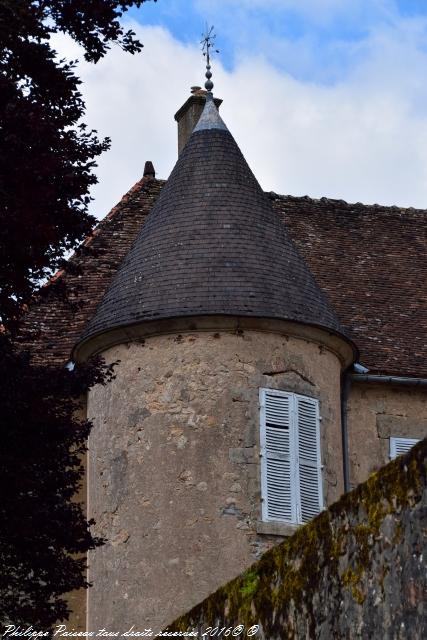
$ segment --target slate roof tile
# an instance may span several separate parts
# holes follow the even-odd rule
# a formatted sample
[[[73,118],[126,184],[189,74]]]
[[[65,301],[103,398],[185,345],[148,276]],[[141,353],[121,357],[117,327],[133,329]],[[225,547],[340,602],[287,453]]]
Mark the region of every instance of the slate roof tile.
[[[102,333],[142,321],[194,315],[229,315],[284,319],[322,327],[335,333],[344,334],[335,312],[290,238],[283,223],[272,211],[271,203],[261,189],[232,136],[221,121],[218,127],[214,126],[214,114],[209,114],[209,127],[203,128],[204,113],[217,107],[208,102],[197,127],[192,134],[154,208],[120,267],[96,312],[87,325],[82,340],[86,341]]]

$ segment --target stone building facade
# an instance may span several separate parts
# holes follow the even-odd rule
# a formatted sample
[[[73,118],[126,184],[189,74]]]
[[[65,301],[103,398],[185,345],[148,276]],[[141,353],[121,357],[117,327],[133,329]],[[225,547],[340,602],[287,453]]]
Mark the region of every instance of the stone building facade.
[[[108,541],[89,556],[89,579],[94,584],[87,594],[72,594],[74,628],[163,627],[253,563],[262,554],[386,463],[394,449],[425,437],[427,429],[427,293],[421,283],[427,278],[425,212],[263,193],[220,115],[211,93],[196,92],[177,113],[181,154],[168,182],[157,180],[150,162],[144,176],[101,223],[63,270],[43,291],[27,315],[26,338],[35,359],[62,364],[101,353],[107,362],[118,362],[115,380],[88,393],[86,414],[94,423],[87,456],[87,514],[96,519],[96,532]],[[68,296],[56,294],[59,284]]]

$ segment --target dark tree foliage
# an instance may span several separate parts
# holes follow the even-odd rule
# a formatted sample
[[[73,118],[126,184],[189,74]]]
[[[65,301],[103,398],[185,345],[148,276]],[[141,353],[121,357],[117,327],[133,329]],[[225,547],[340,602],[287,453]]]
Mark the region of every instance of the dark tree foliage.
[[[92,229],[95,220],[88,214],[88,190],[96,181],[93,171],[95,158],[110,145],[108,139],[101,140],[81,122],[84,106],[72,63],[57,60],[49,36],[58,31],[66,33],[83,46],[87,61],[97,62],[114,43],[131,53],[140,52],[142,45],[131,31],[124,31],[120,23],[123,13],[131,6],[139,7],[145,0],[0,0],[0,395],[0,485],[3,490],[0,502],[0,624],[33,625],[44,630],[67,616],[66,602],[62,596],[73,589],[87,585],[84,576],[85,560],[78,556],[102,542],[92,537],[81,507],[72,499],[81,484],[83,473],[81,461],[91,424],[78,418],[79,400],[91,385],[105,383],[112,375],[112,369],[96,362],[73,369],[34,366],[29,353],[20,351],[16,337],[19,332],[19,319],[41,280],[62,265],[65,252],[75,247]]]
[[[0,503],[0,620],[1,624],[30,625],[47,630],[56,620],[65,618],[67,611],[66,603],[60,596],[73,589],[87,586],[84,574],[85,559],[79,555],[100,544],[100,540],[92,537],[80,506],[72,498],[79,486],[84,472],[81,461],[90,427],[89,421],[76,419],[82,396],[91,385],[103,382],[112,376],[112,371],[98,366],[96,362],[79,368],[72,372],[64,367],[60,369],[29,365],[29,355],[25,353],[17,354],[9,340],[0,335],[0,371],[7,372],[0,386],[0,404],[2,412],[1,453],[1,478],[3,493]]]
[[[124,31],[118,20],[131,5],[138,7],[146,0],[10,0],[0,0],[0,316],[5,323],[17,316],[42,278],[61,265],[64,252],[73,248],[92,228],[94,220],[87,212],[89,187],[97,181],[93,171],[96,157],[109,146],[109,139],[101,141],[79,121],[84,113],[84,104],[78,89],[80,81],[73,71],[73,64],[58,61],[50,44],[50,35],[59,31],[66,32],[84,47],[86,60],[97,62],[114,42],[130,53],[140,52],[142,45],[131,31]]]

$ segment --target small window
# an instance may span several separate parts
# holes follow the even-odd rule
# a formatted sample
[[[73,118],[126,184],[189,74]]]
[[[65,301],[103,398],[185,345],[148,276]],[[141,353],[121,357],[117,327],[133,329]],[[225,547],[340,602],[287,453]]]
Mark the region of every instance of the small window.
[[[390,437],[390,459],[394,459],[398,456],[407,453],[413,446],[419,442],[419,439],[394,437]]]
[[[262,520],[292,523],[306,523],[323,509],[322,479],[320,453],[319,412],[319,403],[316,399],[292,393],[268,389],[260,389],[261,492],[262,500]]]

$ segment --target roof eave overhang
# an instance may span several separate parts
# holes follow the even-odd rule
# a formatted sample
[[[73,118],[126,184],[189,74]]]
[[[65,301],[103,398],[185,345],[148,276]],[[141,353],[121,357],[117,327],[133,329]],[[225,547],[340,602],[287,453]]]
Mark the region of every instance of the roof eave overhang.
[[[332,351],[339,359],[344,370],[359,359],[359,351],[354,342],[346,336],[336,331],[320,326],[284,319],[248,316],[231,314],[210,314],[208,315],[194,315],[155,319],[121,326],[89,335],[76,344],[72,352],[72,358],[77,361],[86,361],[91,357],[103,353],[108,349],[117,345],[140,341],[152,336],[203,331],[225,331],[229,332],[250,331],[259,331],[279,334],[296,337],[307,341],[316,343]]]

